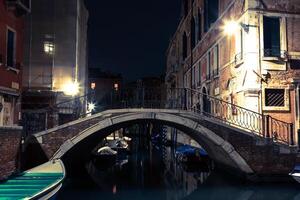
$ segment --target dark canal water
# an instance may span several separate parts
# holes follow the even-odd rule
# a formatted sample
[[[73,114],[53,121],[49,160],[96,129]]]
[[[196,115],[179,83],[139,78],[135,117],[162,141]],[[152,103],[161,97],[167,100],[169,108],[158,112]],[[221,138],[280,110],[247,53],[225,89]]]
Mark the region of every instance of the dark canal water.
[[[215,200],[219,199],[226,200],[258,200],[262,199],[273,200],[293,200],[300,199],[300,184],[292,182],[287,183],[265,184],[260,184],[246,183],[229,174],[212,169],[212,166],[206,167],[196,167],[176,164],[171,147],[158,147],[154,145],[147,145],[134,141],[132,149],[132,154],[120,161],[115,165],[107,168],[96,162],[90,162],[85,165],[88,170],[90,175],[83,179],[68,179],[56,199],[81,199],[85,200],[92,199],[96,199],[113,200],[117,199],[132,200],[136,199],[143,200],[168,200],[191,199]]]

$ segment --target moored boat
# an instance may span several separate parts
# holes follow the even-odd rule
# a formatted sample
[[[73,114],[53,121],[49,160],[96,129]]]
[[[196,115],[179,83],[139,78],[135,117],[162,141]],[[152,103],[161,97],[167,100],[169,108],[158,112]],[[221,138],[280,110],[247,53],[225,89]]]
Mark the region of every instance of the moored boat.
[[[207,161],[208,160],[208,156],[205,150],[199,148],[193,147],[189,145],[184,145],[177,148],[175,153],[176,155],[176,160],[180,162],[187,163],[202,163]]]
[[[55,196],[62,186],[62,183],[66,175],[66,172],[63,164],[61,160],[53,160],[34,168],[11,177],[5,181],[0,184],[0,199],[23,199],[30,200],[39,199],[43,200],[50,199]]]
[[[289,175],[293,177],[295,181],[296,180],[299,184],[300,182],[300,166],[298,165],[296,165],[294,169]]]
[[[105,146],[100,148],[96,151],[98,152],[93,153],[94,157],[100,162],[102,163],[111,164],[116,162],[117,155],[117,151],[113,150],[112,148],[108,146]]]

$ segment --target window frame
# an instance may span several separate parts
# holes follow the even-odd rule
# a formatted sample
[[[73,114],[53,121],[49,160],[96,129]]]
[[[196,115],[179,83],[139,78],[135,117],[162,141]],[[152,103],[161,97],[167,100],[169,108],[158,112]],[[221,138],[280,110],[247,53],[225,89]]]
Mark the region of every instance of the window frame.
[[[260,27],[260,32],[261,38],[260,36],[261,49],[262,53],[261,54],[261,59],[264,61],[286,61],[286,58],[284,54],[287,50],[287,32],[286,27],[287,21],[286,23],[286,18],[275,13],[276,14],[271,13],[267,13],[265,14],[261,14],[260,17],[263,20],[260,20]],[[280,56],[265,56],[264,52],[265,48],[264,41],[264,17],[274,18],[278,18],[279,20],[280,40]],[[284,70],[287,68],[285,67],[280,67],[276,66],[278,67],[270,67],[270,70]]]
[[[12,69],[10,68],[15,69],[16,69],[16,53],[17,49],[16,51],[17,44],[16,46],[17,40],[17,34],[16,30],[8,26],[7,25],[6,32],[6,56],[5,60],[6,59],[5,63],[6,67]],[[13,43],[13,66],[9,66],[8,61],[8,37],[9,31],[13,33],[14,34]]]
[[[282,35],[281,30],[281,17],[279,16],[269,16],[263,15],[263,21],[262,19],[263,27],[263,43],[262,43],[264,47],[263,49],[263,56],[266,57],[281,57],[281,53],[282,45],[281,39]],[[266,24],[266,19],[270,20],[274,20],[278,21],[279,37],[277,42],[279,43],[279,51],[277,55],[275,54],[277,53],[268,53],[271,55],[266,55],[266,51],[267,49],[265,48],[266,46],[266,39],[265,35],[266,27],[267,29],[265,22]],[[271,42],[270,44],[272,47],[272,38],[269,38],[270,42]],[[273,47],[272,49],[268,49],[269,50],[273,50]],[[271,26],[272,26],[272,24],[268,25]],[[272,31],[271,29],[270,32]],[[273,34],[268,34],[271,35]],[[277,48],[276,50],[278,50]]]
[[[275,87],[267,87],[263,89],[262,97],[263,101],[263,110],[266,111],[290,111],[290,97],[289,88],[283,87],[277,87],[273,86]],[[267,106],[266,103],[266,90],[271,90],[273,89],[280,89],[284,90],[284,106]]]
[[[215,78],[219,77],[220,71],[220,55],[219,55],[220,53],[219,44],[216,44],[211,50],[213,53],[211,60],[211,66],[212,76]],[[216,58],[216,63],[215,61]]]

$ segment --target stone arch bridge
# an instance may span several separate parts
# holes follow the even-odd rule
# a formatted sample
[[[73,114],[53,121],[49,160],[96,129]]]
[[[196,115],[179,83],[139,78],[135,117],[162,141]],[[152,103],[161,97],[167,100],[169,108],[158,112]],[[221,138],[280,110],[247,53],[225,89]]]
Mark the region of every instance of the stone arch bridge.
[[[201,115],[192,111],[171,109],[119,109],[117,110],[108,110],[91,116],[86,118],[80,119],[46,131],[35,134],[27,140],[24,146],[24,156],[28,163],[33,163],[37,165],[48,160],[55,159],[62,159],[65,163],[72,163],[69,167],[71,168],[80,163],[99,142],[99,138],[103,138],[112,132],[119,129],[135,123],[139,123],[148,122],[164,124],[178,129],[190,136],[206,149],[209,155],[214,161],[236,173],[240,173],[251,177],[275,175],[286,175],[291,171],[295,164],[297,148],[288,144],[277,142],[272,139],[261,136],[251,131],[236,127],[225,123],[212,117],[205,115]]]

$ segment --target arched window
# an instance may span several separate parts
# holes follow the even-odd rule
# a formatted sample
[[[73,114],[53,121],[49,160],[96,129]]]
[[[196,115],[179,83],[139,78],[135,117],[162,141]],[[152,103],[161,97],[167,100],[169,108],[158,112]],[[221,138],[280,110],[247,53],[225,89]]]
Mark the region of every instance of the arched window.
[[[185,31],[182,37],[182,55],[184,61],[187,56],[187,36]]]
[[[196,18],[192,17],[191,22],[191,44],[192,50],[195,46],[196,44],[196,26],[195,19]]]
[[[198,40],[199,42],[202,38],[202,14],[200,10],[198,12]]]

